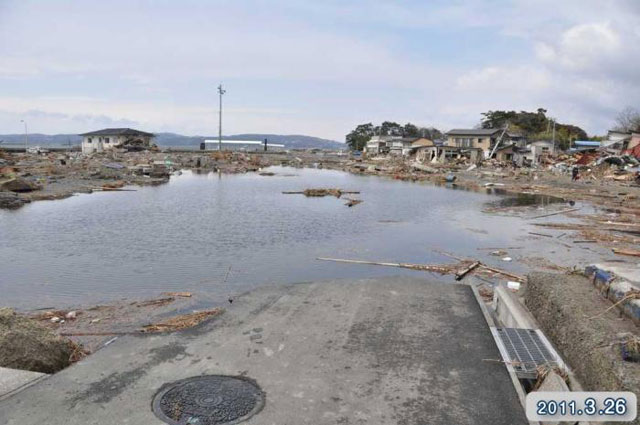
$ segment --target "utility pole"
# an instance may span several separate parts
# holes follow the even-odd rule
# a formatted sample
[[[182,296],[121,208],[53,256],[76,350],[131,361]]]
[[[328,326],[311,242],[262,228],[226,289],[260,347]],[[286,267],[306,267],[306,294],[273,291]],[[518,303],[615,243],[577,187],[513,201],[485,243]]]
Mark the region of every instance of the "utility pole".
[[[556,121],[554,118],[553,123],[553,130],[552,135],[553,151],[555,155],[556,148],[555,137],[556,125]]]
[[[221,83],[218,87],[219,99],[219,135],[218,139],[219,143],[219,151],[222,151],[222,96],[227,92],[223,88]]]
[[[25,133],[25,153],[27,152],[28,138],[27,124],[26,121],[22,120],[20,121],[24,123]]]
[[[501,142],[504,135],[507,131],[509,127],[509,123],[507,123],[496,143],[490,153],[488,158],[485,159],[491,159]]]

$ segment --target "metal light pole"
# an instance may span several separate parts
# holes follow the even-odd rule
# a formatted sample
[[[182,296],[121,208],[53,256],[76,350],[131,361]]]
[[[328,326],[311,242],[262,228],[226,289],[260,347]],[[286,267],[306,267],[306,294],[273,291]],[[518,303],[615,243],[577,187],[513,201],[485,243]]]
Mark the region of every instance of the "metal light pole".
[[[221,83],[218,87],[219,99],[219,138],[218,136],[219,142],[219,151],[223,150],[222,149],[222,144],[221,146],[222,138],[222,96],[227,92],[223,88]]]
[[[25,153],[27,152],[28,138],[28,134],[27,125],[26,121],[22,120],[21,121],[23,124],[24,122],[25,134]]]

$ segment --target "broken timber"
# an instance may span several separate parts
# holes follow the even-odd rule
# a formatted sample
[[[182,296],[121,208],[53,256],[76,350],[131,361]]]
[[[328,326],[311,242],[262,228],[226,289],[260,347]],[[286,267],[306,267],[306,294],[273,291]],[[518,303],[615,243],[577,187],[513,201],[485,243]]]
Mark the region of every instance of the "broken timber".
[[[455,274],[455,280],[459,281],[463,279],[466,275],[480,265],[480,261],[476,261],[464,269],[460,271]]]
[[[571,209],[567,209],[559,211],[552,213],[540,215],[532,217],[531,218],[531,219],[535,219],[552,216],[576,211],[580,209],[581,208],[573,208]]]
[[[358,260],[342,259],[318,257],[317,260],[339,262],[353,264],[378,265],[381,266],[405,268],[414,270],[434,272],[442,274],[456,274],[456,280],[460,280],[467,274],[477,268],[483,268],[494,273],[503,275],[520,282],[524,282],[526,278],[492,267],[488,266],[478,261],[459,259],[463,263],[469,263],[468,268],[456,273],[456,266],[446,264],[438,265],[403,263],[381,262]],[[455,258],[459,258],[446,253],[444,254]],[[457,279],[458,275],[462,275],[461,279]]]
[[[612,251],[616,254],[630,256],[640,257],[640,251],[614,248]]]
[[[451,273],[453,269],[451,265],[436,265],[420,264],[402,263],[380,262],[357,260],[326,258],[320,257],[316,260],[338,262],[354,264],[358,264],[375,265],[393,267],[405,268],[422,271],[430,271],[445,274]]]

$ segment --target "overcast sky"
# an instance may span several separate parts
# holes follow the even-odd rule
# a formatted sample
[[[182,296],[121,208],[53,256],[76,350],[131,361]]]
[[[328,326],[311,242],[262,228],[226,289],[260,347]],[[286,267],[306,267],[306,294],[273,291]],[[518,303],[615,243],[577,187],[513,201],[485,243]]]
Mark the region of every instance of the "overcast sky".
[[[191,135],[217,134],[217,83],[222,82],[226,89],[223,134],[256,132],[311,135],[344,141],[344,135],[359,123],[392,120],[446,129],[476,126],[483,111],[494,109],[534,110],[543,106],[561,122],[578,124],[592,134],[602,134],[611,126],[617,112],[627,106],[640,107],[640,0],[502,0],[439,1],[365,0],[248,0],[214,1],[196,0],[166,1],[100,0],[0,0],[0,133],[22,133],[21,118],[27,121],[31,133],[77,133],[105,127],[126,126],[155,132],[168,131]]]

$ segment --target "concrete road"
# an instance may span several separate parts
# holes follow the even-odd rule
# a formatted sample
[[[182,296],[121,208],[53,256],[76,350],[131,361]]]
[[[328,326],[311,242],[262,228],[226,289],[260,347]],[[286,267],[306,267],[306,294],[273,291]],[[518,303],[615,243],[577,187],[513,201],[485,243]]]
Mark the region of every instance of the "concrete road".
[[[262,288],[238,298],[221,317],[192,330],[170,335],[121,338],[78,364],[43,381],[0,403],[0,423],[10,425],[163,424],[151,411],[152,397],[165,383],[203,374],[243,375],[255,379],[266,393],[266,403],[262,411],[244,423],[249,424],[297,425],[349,424],[510,425],[527,423],[506,369],[502,363],[482,361],[501,358],[470,287],[462,285],[431,283],[421,279],[399,277],[364,280],[343,280]]]

